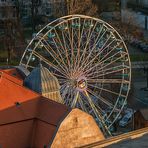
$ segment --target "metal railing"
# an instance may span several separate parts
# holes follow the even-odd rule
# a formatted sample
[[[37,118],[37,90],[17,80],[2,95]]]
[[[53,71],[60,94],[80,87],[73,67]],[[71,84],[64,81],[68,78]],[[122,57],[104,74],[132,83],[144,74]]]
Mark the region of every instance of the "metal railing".
[[[81,148],[90,148],[94,147],[92,148],[96,147],[96,148],[98,147],[99,148],[103,147],[108,146],[115,143],[120,142],[123,140],[129,139],[127,140],[137,138],[142,136],[146,134],[148,134],[148,127],[147,127],[145,128],[144,128],[137,130],[127,133],[123,134],[113,137],[100,141],[86,145],[78,147]]]

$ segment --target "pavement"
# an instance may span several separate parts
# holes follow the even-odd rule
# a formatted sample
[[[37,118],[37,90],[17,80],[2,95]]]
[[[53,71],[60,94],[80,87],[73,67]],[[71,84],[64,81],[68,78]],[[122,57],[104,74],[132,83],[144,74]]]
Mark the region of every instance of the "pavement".
[[[144,73],[143,69],[135,69],[133,70],[132,68],[132,84],[130,93],[128,98],[128,102],[130,107],[135,109],[136,110],[144,108],[148,108],[148,91],[145,91],[144,88],[146,88],[147,84],[146,73]]]
[[[106,147],[107,148],[148,148],[148,134],[144,135],[140,137],[134,139],[130,138],[126,139],[122,141],[111,145]]]

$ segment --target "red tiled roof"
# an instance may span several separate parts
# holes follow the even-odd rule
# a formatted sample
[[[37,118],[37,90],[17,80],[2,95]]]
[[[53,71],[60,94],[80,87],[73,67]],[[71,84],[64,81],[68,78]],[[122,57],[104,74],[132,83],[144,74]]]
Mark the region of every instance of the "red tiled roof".
[[[10,69],[6,69],[0,70],[0,71],[5,73],[18,79],[21,80],[23,79],[22,75],[20,74],[16,68],[12,68]]]
[[[22,86],[22,83],[24,83],[20,80],[7,74],[3,72],[0,72],[0,110],[1,110],[14,105],[14,103],[19,102],[23,102],[28,100],[33,99],[39,96],[40,95]]]
[[[52,140],[55,134],[60,123],[70,111],[70,109],[64,105],[58,103],[41,96],[38,94],[22,86],[18,79],[11,76],[4,72],[0,74],[0,146],[5,147],[19,148],[34,147],[39,148],[49,144]]]

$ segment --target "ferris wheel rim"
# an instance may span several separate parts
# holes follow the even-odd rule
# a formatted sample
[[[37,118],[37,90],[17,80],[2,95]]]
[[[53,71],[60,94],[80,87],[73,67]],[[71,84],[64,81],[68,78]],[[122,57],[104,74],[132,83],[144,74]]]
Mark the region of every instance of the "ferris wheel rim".
[[[111,26],[107,23],[99,19],[83,15],[71,15],[67,16],[57,19],[54,21],[48,24],[36,34],[36,36],[40,35],[41,32],[49,26],[54,23],[58,22],[55,26],[54,24],[54,29],[61,24],[63,24],[63,22],[68,22],[69,20],[73,20],[80,17],[87,19],[92,19],[96,21],[97,23],[101,23],[106,25],[106,23],[108,28],[108,25],[111,29],[112,28],[117,35],[121,41],[123,45],[126,52],[125,51],[127,58],[128,56],[128,66],[129,76],[127,81],[122,79],[124,81],[120,82],[122,88],[123,84],[129,83],[128,84],[128,89],[125,96],[123,95],[120,87],[120,92],[118,94],[117,103],[115,103],[113,108],[111,112],[106,120],[104,118],[105,122],[106,122],[114,111],[116,107],[118,104],[119,99],[120,95],[122,98],[123,96],[125,97],[124,101],[124,103],[126,99],[127,97],[128,92],[129,94],[129,90],[131,79],[131,65],[129,56],[127,48],[122,38],[116,30]],[[41,43],[42,38],[46,36],[53,28],[49,28],[51,29],[46,32],[47,33],[43,35],[36,46],[32,51],[30,58],[30,59],[26,65],[24,64],[25,66],[28,65],[31,59],[32,55],[36,55],[37,57],[37,53],[33,53],[39,44],[40,41]],[[37,37],[34,37],[26,48],[25,52],[24,53],[20,62],[20,65],[23,65],[23,59],[28,49],[35,39]],[[102,78],[96,80],[92,78],[95,82],[94,85],[96,82],[97,81],[102,83],[104,83],[102,84],[112,82],[108,80],[100,79]],[[105,72],[101,70],[102,66],[100,69],[100,70],[103,74],[101,74],[96,77],[103,76],[104,78],[104,75],[109,74],[109,72],[104,74],[104,73]],[[89,94],[86,93],[86,91],[84,88],[83,93],[87,94],[87,97],[89,99],[88,95],[91,95],[95,96],[95,94],[93,94],[90,91]],[[74,107],[76,100],[77,102],[77,96],[72,102],[71,107]],[[77,88],[77,92],[75,92],[76,96],[80,94],[78,93],[81,93],[81,89],[79,88]],[[91,81],[91,79],[89,80],[86,77],[83,77],[83,80],[82,78],[80,79],[85,81],[84,82],[86,81]],[[102,86],[100,93],[103,91],[107,91]],[[115,121],[119,115],[121,111],[121,110],[118,112],[118,114],[114,120]],[[63,67],[63,72],[65,71],[65,75],[63,75],[63,78],[66,74],[66,73],[65,69]],[[109,125],[108,128],[110,128],[113,123]],[[124,104],[121,107],[121,109],[124,107]],[[86,68],[87,68],[87,65],[83,66]],[[83,107],[82,103],[79,103],[81,107],[81,104]],[[119,81],[117,80],[115,81],[119,83]],[[82,65],[80,68],[80,70],[82,66],[83,67]],[[60,22],[57,21],[61,20],[60,21]],[[85,63],[85,61],[82,62]],[[87,84],[87,85],[91,85],[89,84]],[[67,89],[69,88],[64,88]],[[69,54],[68,56],[70,56]],[[39,56],[38,58],[40,58]],[[47,62],[46,64],[48,64]],[[115,66],[114,68],[116,68]],[[85,80],[86,78],[87,80]],[[100,81],[102,80],[102,82]],[[94,82],[90,82],[92,83]],[[91,87],[93,86],[89,86]],[[69,91],[68,89],[67,91]],[[112,93],[114,93],[113,91]],[[69,101],[68,103],[70,103]],[[124,75],[124,72],[123,73]],[[58,74],[57,75],[58,77]],[[105,99],[104,100],[105,102]]]

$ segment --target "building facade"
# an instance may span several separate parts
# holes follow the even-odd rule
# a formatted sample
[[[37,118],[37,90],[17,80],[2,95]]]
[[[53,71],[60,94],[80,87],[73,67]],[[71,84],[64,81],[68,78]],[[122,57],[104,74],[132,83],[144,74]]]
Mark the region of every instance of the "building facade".
[[[146,0],[121,0],[121,11],[122,21],[125,22],[129,22],[130,20],[130,23],[143,29],[148,30],[148,1]]]
[[[66,5],[65,0],[35,0],[37,1],[33,0],[31,1],[29,0],[20,0],[20,14],[22,22],[25,23],[27,21],[31,21],[32,17],[32,15],[36,16],[38,17],[39,15],[41,20],[41,17],[48,18],[49,20],[49,22],[51,18],[56,17],[54,18],[59,17],[66,14],[66,9],[65,11]]]
[[[148,127],[148,109],[142,109],[138,111],[137,111],[134,116],[134,128],[135,130],[143,128]]]
[[[32,22],[31,21],[32,15],[36,16],[40,16],[47,17],[49,18],[54,16],[55,18],[66,14],[66,5],[65,0],[29,0],[0,0],[0,21],[3,20],[9,19],[10,20],[14,20],[18,17],[16,16],[20,16],[20,18],[24,24],[28,21]],[[17,14],[18,13],[20,14]]]
[[[0,20],[12,19],[16,19],[16,5],[15,0],[0,0]]]

